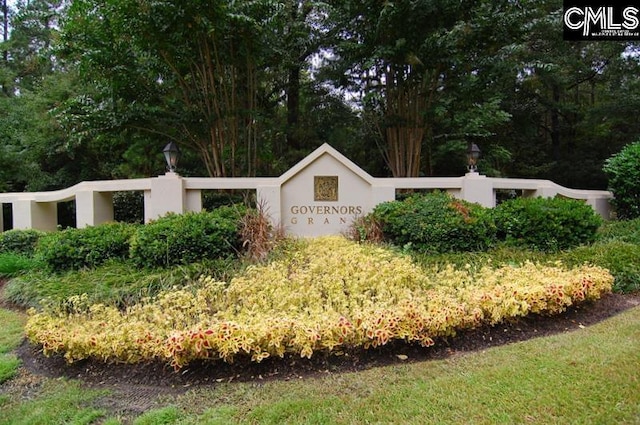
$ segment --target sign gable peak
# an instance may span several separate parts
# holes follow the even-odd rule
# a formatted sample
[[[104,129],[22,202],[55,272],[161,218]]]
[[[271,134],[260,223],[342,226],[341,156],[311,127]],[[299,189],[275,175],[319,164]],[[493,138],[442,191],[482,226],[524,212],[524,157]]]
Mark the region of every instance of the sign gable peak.
[[[336,161],[369,184],[373,184],[375,179],[369,174],[353,162],[327,143],[325,143],[319,147],[300,161],[286,172],[279,177],[280,184],[283,184],[298,174],[325,155],[332,157]]]

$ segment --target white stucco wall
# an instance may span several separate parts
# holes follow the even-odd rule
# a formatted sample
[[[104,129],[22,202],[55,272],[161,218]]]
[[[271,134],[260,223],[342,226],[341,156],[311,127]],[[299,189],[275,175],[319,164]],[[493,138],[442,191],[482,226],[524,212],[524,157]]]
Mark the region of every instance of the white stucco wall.
[[[28,229],[55,230],[57,223],[57,202],[76,201],[77,227],[93,226],[113,220],[112,191],[144,191],[145,221],[153,220],[170,212],[177,213],[202,210],[201,190],[222,189],[255,189],[258,201],[265,209],[275,226],[282,226],[290,235],[311,236],[341,233],[348,229],[355,217],[365,215],[381,202],[393,200],[397,189],[436,189],[445,190],[457,197],[489,207],[495,207],[495,191],[499,189],[516,189],[532,196],[552,197],[557,195],[584,200],[606,219],[611,218],[609,201],[613,196],[609,191],[577,190],[565,188],[547,180],[491,178],[475,173],[468,173],[462,177],[430,178],[374,178],[326,143],[314,151],[280,177],[238,178],[184,178],[173,172],[156,178],[84,182],[59,191],[24,193],[0,193],[0,202],[12,204],[14,229]],[[337,177],[337,197],[331,200],[314,200],[315,177]]]
[[[304,236],[315,236],[327,234],[338,234],[344,232],[357,216],[361,216],[369,212],[373,208],[372,185],[335,158],[328,154],[324,154],[299,172],[281,186],[281,205],[282,223],[288,233]],[[338,177],[338,186],[337,201],[316,201],[314,197],[315,193],[314,184],[316,176],[323,177]]]

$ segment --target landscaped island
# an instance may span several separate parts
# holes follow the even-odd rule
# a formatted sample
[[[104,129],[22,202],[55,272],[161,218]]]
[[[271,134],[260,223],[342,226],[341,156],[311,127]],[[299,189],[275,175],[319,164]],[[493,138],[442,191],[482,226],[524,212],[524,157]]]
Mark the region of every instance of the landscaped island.
[[[341,352],[348,349],[383,345],[396,338],[430,347],[438,337],[450,336],[459,331],[534,313],[558,314],[572,304],[594,299],[611,290],[613,278],[607,270],[595,266],[564,267],[560,264],[542,265],[529,262],[516,266],[455,269],[451,267],[425,269],[414,264],[408,256],[387,248],[353,242],[339,236],[295,241],[281,251],[277,259],[265,264],[251,266],[228,282],[220,282],[204,276],[189,286],[167,290],[123,310],[101,304],[90,304],[84,296],[73,297],[61,306],[32,313],[26,328],[29,340],[42,346],[45,354],[63,353],[69,361],[90,358],[119,362],[144,362],[152,360],[164,360],[179,368],[199,359],[221,359],[231,362],[235,356],[250,356],[256,362],[270,356],[298,355],[310,358],[314,352]]]

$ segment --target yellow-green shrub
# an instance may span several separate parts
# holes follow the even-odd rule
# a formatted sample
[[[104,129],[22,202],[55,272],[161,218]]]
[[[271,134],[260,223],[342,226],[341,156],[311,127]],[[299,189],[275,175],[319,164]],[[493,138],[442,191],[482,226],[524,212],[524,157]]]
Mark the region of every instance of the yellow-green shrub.
[[[349,348],[379,346],[398,339],[430,346],[437,337],[453,335],[457,331],[532,313],[557,313],[574,303],[598,298],[610,289],[613,279],[605,269],[587,266],[568,269],[559,264],[550,266],[527,263],[519,267],[485,268],[479,270],[446,268],[424,270],[413,264],[409,258],[379,247],[357,244],[340,237],[326,237],[296,243],[297,247],[271,263],[252,267],[226,284],[206,277],[192,286],[164,292],[124,311],[104,305],[88,305],[82,297],[73,298],[64,307],[31,314],[26,333],[32,342],[42,345],[45,354],[64,353],[69,361],[91,357],[111,361],[134,362],[161,359],[179,368],[197,359],[223,359],[231,362],[236,355],[249,355],[255,362],[270,356],[295,354],[307,357],[318,351],[330,352]]]

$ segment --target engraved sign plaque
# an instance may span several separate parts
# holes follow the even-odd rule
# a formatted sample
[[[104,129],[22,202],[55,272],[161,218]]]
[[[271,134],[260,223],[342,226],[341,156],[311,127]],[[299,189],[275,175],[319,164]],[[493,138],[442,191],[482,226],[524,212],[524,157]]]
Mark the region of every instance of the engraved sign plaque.
[[[314,201],[338,201],[338,176],[314,176]]]

